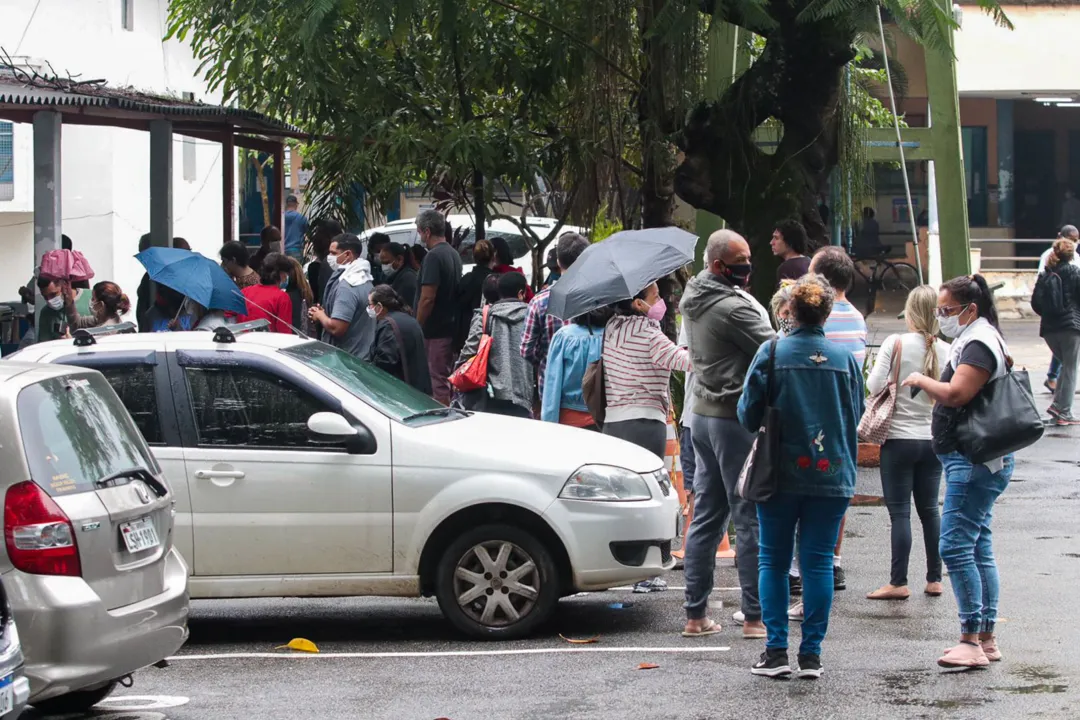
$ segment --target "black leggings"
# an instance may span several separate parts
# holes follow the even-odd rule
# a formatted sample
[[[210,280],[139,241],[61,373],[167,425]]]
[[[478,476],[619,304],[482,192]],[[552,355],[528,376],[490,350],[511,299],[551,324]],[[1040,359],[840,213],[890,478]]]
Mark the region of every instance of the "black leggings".
[[[921,521],[927,562],[926,582],[940,582],[942,578],[942,563],[939,551],[940,525],[939,493],[943,467],[933,451],[929,440],[889,440],[882,446],[880,468],[884,497],[890,515],[892,555],[890,585],[906,587],[912,536],[910,523],[911,501],[914,496],[916,511]]]

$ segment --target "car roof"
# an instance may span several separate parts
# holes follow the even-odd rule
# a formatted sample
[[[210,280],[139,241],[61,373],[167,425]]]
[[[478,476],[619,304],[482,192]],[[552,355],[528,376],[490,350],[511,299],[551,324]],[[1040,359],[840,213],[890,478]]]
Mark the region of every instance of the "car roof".
[[[214,341],[214,333],[206,331],[187,331],[183,332],[140,333],[119,334],[97,337],[94,345],[81,348],[76,347],[72,338],[39,343],[20,351],[19,358],[34,359],[54,354],[58,351],[98,351],[139,349],[164,351],[168,349],[220,349],[265,348],[272,351],[312,341],[289,333],[249,332],[235,335],[236,343],[223,343]],[[0,366],[8,365],[6,360]]]
[[[32,362],[26,362],[15,360],[4,360],[0,365],[0,386],[19,388],[49,379],[79,373],[92,372],[83,368]]]

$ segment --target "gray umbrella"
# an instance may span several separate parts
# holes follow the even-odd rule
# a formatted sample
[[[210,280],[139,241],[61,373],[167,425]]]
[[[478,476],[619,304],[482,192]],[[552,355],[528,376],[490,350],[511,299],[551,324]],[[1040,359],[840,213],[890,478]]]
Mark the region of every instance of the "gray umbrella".
[[[652,282],[692,262],[698,237],[677,227],[658,228],[620,232],[587,248],[571,267],[553,286],[550,293],[548,312],[557,318],[568,320],[609,304],[634,297]]]

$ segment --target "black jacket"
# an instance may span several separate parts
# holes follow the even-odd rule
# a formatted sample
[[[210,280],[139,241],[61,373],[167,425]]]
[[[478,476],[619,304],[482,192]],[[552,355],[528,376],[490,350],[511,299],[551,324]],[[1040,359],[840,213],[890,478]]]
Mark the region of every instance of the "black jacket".
[[[377,323],[374,340],[364,360],[406,382],[419,391],[428,395],[432,394],[432,389],[422,329],[415,318],[403,312],[391,312]],[[393,330],[396,323],[398,334]]]
[[[407,305],[412,305],[416,299],[418,276],[417,271],[406,265],[391,276],[389,284]]]
[[[1080,332],[1080,268],[1070,263],[1063,263],[1056,266],[1047,268],[1039,277],[1032,295],[1032,309],[1041,316],[1040,329],[1040,336],[1045,337],[1047,333],[1069,332]]]
[[[483,305],[483,288],[485,280],[493,271],[490,267],[478,265],[462,277],[458,285],[457,306],[458,329],[455,335],[454,349],[456,354],[463,347],[469,335],[474,312]]]

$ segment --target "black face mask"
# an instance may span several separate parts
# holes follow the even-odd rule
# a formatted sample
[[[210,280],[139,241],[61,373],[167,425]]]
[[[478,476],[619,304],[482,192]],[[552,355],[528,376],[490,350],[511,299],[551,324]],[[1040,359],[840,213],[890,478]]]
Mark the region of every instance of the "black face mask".
[[[748,263],[744,264],[726,265],[724,269],[724,276],[737,287],[744,287],[748,285],[752,271],[752,265]]]

